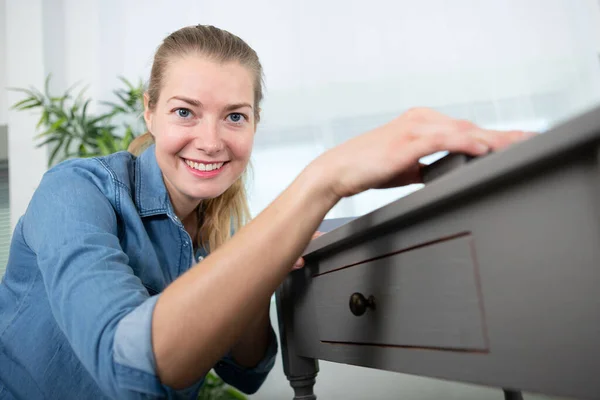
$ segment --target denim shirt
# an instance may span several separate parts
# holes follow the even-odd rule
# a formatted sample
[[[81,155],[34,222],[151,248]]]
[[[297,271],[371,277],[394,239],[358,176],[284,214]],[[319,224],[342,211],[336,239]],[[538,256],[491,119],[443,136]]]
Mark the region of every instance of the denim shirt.
[[[196,263],[191,239],[174,213],[152,146],[137,158],[124,151],[104,157],[65,161],[46,172],[25,213],[18,222],[13,235],[7,268],[0,289],[0,399],[99,399],[196,398],[204,379],[184,390],[175,390],[161,383],[157,376],[151,341],[152,312],[160,294],[166,286]],[[214,371],[226,382],[246,393],[255,393],[273,367],[277,350],[277,340],[271,327],[271,341],[263,360],[252,369],[239,366],[228,353],[214,367]]]

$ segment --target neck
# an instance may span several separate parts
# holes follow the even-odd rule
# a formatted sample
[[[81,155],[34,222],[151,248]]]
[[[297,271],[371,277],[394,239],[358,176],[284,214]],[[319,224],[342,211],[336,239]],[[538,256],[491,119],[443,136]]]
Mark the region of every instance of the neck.
[[[200,202],[189,202],[185,204],[177,203],[172,200],[173,205],[175,213],[180,220],[192,240],[192,244],[194,247],[197,245],[198,223],[198,219],[197,208]]]
[[[176,215],[182,222],[197,218],[196,217],[196,211],[198,206],[201,202],[196,202],[184,205],[185,206],[177,206],[172,201],[174,210]]]
[[[173,209],[177,217],[182,221],[184,221],[191,217],[195,216],[195,211],[200,203],[200,200],[193,200],[180,195],[174,194],[170,192],[169,195]]]
[[[200,200],[192,199],[188,198],[172,188],[170,183],[165,179],[165,185],[174,211],[176,216],[182,221],[186,221],[191,217],[195,217],[195,211],[200,203]]]

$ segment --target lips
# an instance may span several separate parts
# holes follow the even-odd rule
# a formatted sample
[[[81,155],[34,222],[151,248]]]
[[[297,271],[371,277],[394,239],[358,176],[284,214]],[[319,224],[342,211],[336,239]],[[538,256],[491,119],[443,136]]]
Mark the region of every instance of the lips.
[[[198,162],[186,159],[184,159],[184,161],[189,167],[199,171],[205,171],[209,172],[214,170],[218,170],[222,168],[222,166],[227,162]]]
[[[181,158],[188,172],[198,178],[206,179],[210,179],[214,178],[218,176],[226,170],[229,163],[229,161],[218,161],[212,162],[191,160],[187,159]]]

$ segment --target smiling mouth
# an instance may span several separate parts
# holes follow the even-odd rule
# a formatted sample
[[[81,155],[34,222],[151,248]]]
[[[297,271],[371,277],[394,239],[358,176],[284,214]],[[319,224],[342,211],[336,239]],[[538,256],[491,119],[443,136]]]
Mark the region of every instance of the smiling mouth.
[[[184,159],[184,161],[189,167],[199,171],[213,171],[221,169],[224,165],[228,163],[228,162],[205,163],[201,163],[192,161],[190,160]]]

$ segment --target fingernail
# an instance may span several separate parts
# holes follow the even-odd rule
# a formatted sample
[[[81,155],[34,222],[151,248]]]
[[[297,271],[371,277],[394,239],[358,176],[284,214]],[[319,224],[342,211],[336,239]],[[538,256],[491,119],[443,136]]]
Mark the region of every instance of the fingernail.
[[[487,153],[489,150],[489,146],[488,146],[485,144],[481,143],[477,143],[476,146],[476,150],[480,153]]]
[[[304,264],[304,262],[302,258],[300,259],[295,263],[293,268],[296,269],[302,268]]]

